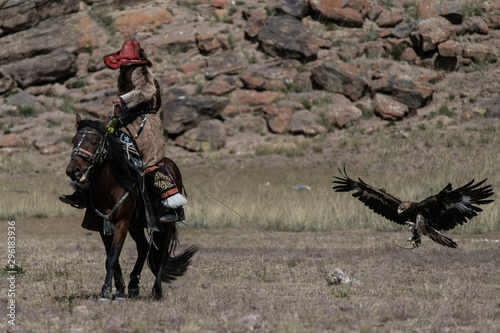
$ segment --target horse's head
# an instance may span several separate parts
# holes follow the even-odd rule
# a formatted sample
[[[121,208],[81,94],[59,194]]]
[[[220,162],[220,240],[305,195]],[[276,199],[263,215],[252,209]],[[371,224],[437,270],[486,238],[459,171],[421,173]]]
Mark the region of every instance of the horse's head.
[[[88,180],[90,170],[104,159],[106,153],[105,144],[106,134],[107,132],[103,123],[97,121],[83,120],[80,115],[76,115],[76,122],[77,134],[72,138],[73,148],[71,155],[71,160],[66,169],[66,174],[74,181],[82,183]]]

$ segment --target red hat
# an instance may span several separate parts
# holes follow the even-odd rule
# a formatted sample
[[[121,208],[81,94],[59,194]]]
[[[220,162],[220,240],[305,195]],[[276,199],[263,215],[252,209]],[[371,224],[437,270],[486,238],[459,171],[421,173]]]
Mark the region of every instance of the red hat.
[[[106,65],[111,69],[116,69],[122,66],[136,65],[148,64],[149,60],[144,60],[140,55],[141,48],[139,42],[132,40],[127,40],[122,46],[121,50],[115,53],[108,55],[103,58]]]

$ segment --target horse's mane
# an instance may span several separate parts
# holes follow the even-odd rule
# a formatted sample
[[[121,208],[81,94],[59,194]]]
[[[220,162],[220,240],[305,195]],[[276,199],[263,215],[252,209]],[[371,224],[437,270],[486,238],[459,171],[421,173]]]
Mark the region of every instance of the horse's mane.
[[[84,119],[77,123],[77,129],[78,131],[84,128],[91,128],[97,131],[101,136],[106,138],[105,146],[108,151],[107,158],[111,164],[112,171],[120,186],[121,186],[132,195],[136,194],[134,190],[136,180],[129,167],[121,146],[116,136],[108,132],[106,127],[103,122],[88,119]]]

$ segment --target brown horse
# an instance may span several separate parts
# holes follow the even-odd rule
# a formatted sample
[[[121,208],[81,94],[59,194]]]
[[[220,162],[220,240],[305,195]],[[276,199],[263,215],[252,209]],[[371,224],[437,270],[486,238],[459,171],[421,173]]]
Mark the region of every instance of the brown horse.
[[[125,284],[119,262],[119,258],[128,230],[137,247],[138,257],[131,273],[127,297],[137,297],[139,293],[139,280],[144,264],[148,259],[148,265],[155,276],[153,291],[154,299],[161,299],[163,295],[161,282],[169,282],[184,274],[190,264],[191,258],[198,249],[193,246],[174,257],[174,252],[178,243],[176,223],[157,223],[159,231],[152,232],[151,243],[147,240],[144,230],[147,225],[145,214],[145,205],[150,204],[154,207],[156,222],[163,208],[159,202],[142,202],[138,182],[138,175],[130,168],[117,136],[108,132],[104,124],[100,121],[84,120],[78,114],[76,118],[77,132],[72,141],[73,145],[71,160],[66,169],[67,175],[74,181],[87,187],[90,196],[82,227],[99,232],[106,250],[106,275],[101,295],[103,300],[112,300],[112,280],[114,276],[116,292],[115,299],[123,299],[125,295]],[[175,163],[167,158],[162,159],[181,193],[182,187],[182,175]],[[152,193],[151,198],[157,197]]]

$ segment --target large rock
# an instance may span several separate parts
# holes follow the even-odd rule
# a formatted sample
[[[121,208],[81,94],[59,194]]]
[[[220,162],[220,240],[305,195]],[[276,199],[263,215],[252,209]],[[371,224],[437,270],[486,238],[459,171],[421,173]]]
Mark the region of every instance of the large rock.
[[[214,151],[224,147],[226,140],[226,130],[224,125],[219,119],[212,119],[201,122],[197,127],[190,130],[175,139],[176,144],[191,151],[197,152]]]
[[[248,66],[248,62],[242,53],[238,51],[225,51],[214,54],[208,58],[207,62],[207,66],[205,69],[205,75],[207,79],[212,79],[218,75],[225,74],[231,75],[232,74],[236,74],[243,70]]]
[[[352,105],[342,105],[340,106],[336,106],[334,107],[326,113],[326,120],[329,125],[339,128],[344,128],[349,126],[355,123],[360,119],[362,115],[362,111],[358,108]]]
[[[314,84],[328,91],[333,92],[341,93],[348,97],[354,101],[360,99],[364,94],[367,89],[368,85],[365,73],[353,65],[339,61],[333,62],[326,62],[316,67],[312,71],[311,78]]]
[[[4,67],[4,69],[16,82],[21,88],[26,88],[33,85],[63,81],[76,74],[77,68],[75,61],[76,58],[74,54],[63,49],[52,52],[48,54],[33,57]]]
[[[310,8],[308,0],[282,0],[281,3],[276,6],[276,12],[280,15],[287,15],[292,16],[298,19],[304,18],[308,13]]]
[[[0,65],[22,60],[43,54],[47,54],[55,50],[65,50],[72,53],[87,52],[89,47],[95,47],[107,41],[107,36],[108,32],[97,24],[85,12],[72,15],[66,15],[44,21],[32,29],[22,31],[0,38]],[[64,38],[61,38],[61,32],[64,32]]]
[[[268,54],[274,57],[279,57],[296,59],[302,61],[308,61],[316,58],[320,49],[316,38],[310,30],[298,20],[290,16],[269,17],[265,26],[260,32],[258,36],[258,40],[262,49]]]
[[[435,50],[438,44],[449,39],[455,39],[456,35],[454,27],[449,21],[442,17],[438,17],[421,21],[414,32],[412,32],[410,36],[413,43],[413,46],[417,52],[426,52]]]
[[[325,128],[317,123],[315,114],[308,110],[300,110],[293,113],[292,117],[290,121],[289,128],[290,133],[295,134],[302,134],[312,136],[326,132]]]
[[[57,1],[49,0],[39,0],[35,1],[8,1],[0,11],[0,36],[9,34],[35,27],[39,22],[49,18],[54,18],[66,14],[77,12],[80,8],[80,0],[61,0]]]
[[[229,104],[229,100],[226,98],[214,96],[201,96],[196,98],[192,97],[179,98],[165,101],[162,106],[162,114],[163,112],[162,125],[166,132],[170,135],[176,136],[188,130],[196,127],[201,121],[211,119],[220,115],[224,109]]]
[[[297,82],[299,73],[298,68],[302,65],[299,61],[291,59],[279,59],[263,63],[250,65],[245,72],[240,75],[241,80],[247,89],[262,90],[272,90],[278,87],[284,87],[298,83]]]
[[[287,132],[292,115],[294,111],[294,107],[287,103],[278,103],[276,104],[271,104],[266,106],[262,109],[266,117],[269,130],[274,133],[282,134]]]
[[[230,92],[234,90],[238,87],[236,79],[234,76],[224,75],[224,74],[218,76],[209,82],[204,86],[202,90],[202,94],[215,95],[219,96]]]
[[[250,11],[243,11],[242,13],[244,18],[247,22],[244,30],[246,38],[253,40],[258,36],[260,32],[266,25],[266,21],[267,17],[265,11],[260,9],[255,9]]]
[[[492,63],[497,61],[498,57],[496,50],[486,45],[478,43],[471,43],[463,46],[463,57],[471,59],[477,62],[481,61],[488,62]]]
[[[380,117],[385,120],[400,120],[408,114],[409,110],[408,106],[395,100],[390,96],[382,94],[375,94],[375,95],[372,101],[372,106],[376,115]]]
[[[344,0],[309,0],[312,9],[316,16],[326,21],[330,21],[339,25],[347,27],[363,27],[363,17],[360,11],[349,7],[344,7]]]
[[[371,89],[374,94],[378,92],[383,94],[390,95],[397,101],[406,105],[410,109],[417,109],[427,104],[433,97],[434,90],[430,84],[404,75],[386,75],[377,80],[373,81],[371,85]]]

